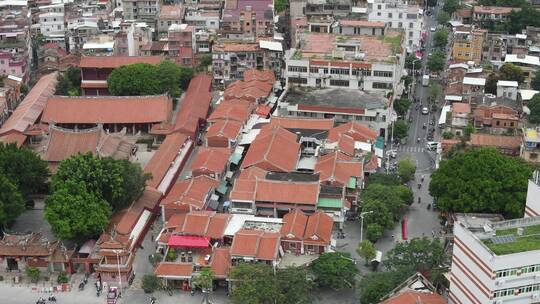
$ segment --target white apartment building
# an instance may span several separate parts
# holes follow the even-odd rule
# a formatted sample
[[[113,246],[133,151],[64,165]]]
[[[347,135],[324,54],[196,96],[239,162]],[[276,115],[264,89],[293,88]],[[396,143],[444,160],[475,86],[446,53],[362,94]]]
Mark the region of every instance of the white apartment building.
[[[401,80],[405,56],[404,51],[400,46],[402,37],[396,32],[388,31],[384,38],[364,35],[344,35],[320,33],[305,33],[301,36],[299,44],[301,48],[288,50],[285,57],[286,64],[285,73],[286,81],[289,86],[301,86],[323,88],[347,88],[364,90],[370,92],[387,92],[394,91],[397,96],[401,94]]]
[[[147,0],[143,1],[141,0],[122,0],[123,4],[123,14],[125,20],[131,20],[147,22],[148,25],[154,27],[156,19],[160,12],[160,8],[159,1],[155,0]]]
[[[399,0],[367,0],[368,12],[368,21],[375,21],[384,22],[391,28],[400,29],[405,31],[405,37],[403,42],[408,52],[413,52],[421,46],[422,33],[423,29],[423,9],[415,4],[408,4],[406,0],[401,1]]]
[[[55,4],[43,6],[39,7],[39,24],[40,32],[47,38],[62,38],[63,41],[65,26],[65,8],[63,3]]]
[[[540,303],[540,243],[537,238],[540,233],[540,199],[540,190],[538,172],[529,184],[527,200],[526,218],[495,222],[487,220],[482,225],[480,216],[469,216],[477,225],[470,225],[470,221],[457,219],[454,226],[454,244],[451,270],[449,303],[456,304],[521,304]]]

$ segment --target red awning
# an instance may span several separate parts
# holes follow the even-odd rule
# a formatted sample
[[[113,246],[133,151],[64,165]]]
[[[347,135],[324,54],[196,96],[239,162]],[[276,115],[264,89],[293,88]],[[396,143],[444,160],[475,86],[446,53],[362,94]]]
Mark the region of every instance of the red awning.
[[[170,236],[168,243],[169,247],[177,247],[200,248],[204,248],[209,247],[209,240],[211,240],[207,237],[193,236],[184,236],[172,235],[174,236]]]

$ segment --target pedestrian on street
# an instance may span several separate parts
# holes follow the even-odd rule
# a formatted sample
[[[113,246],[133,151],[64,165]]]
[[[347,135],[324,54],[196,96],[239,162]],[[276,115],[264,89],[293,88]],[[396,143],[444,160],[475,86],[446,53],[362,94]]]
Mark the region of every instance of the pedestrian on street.
[[[434,238],[435,234],[435,231],[433,229],[432,231],[432,235]]]

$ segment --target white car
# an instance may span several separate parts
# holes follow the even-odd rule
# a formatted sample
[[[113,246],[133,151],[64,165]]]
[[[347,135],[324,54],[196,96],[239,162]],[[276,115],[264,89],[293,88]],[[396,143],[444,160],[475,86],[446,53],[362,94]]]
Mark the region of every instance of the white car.
[[[436,31],[436,27],[431,27],[430,30],[431,32],[435,32]]]
[[[430,112],[429,111],[427,107],[423,107],[422,110],[422,114],[426,115]]]

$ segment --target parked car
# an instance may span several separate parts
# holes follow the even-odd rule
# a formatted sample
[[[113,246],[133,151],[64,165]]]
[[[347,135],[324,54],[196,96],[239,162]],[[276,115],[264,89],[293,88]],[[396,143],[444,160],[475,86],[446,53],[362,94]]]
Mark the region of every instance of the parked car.
[[[428,108],[427,107],[423,107],[422,109],[422,113],[423,115],[427,115],[429,112]]]

